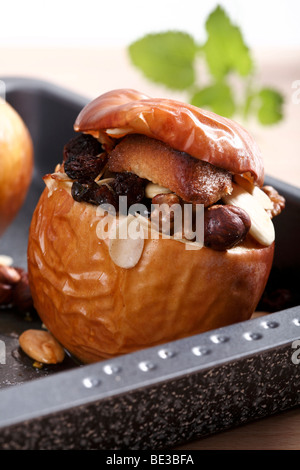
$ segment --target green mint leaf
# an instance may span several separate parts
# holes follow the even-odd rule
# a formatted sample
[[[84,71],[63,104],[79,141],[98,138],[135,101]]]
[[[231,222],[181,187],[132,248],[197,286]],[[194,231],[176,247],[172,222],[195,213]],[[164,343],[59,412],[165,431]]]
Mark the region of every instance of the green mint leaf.
[[[239,28],[231,23],[230,19],[222,8],[219,5],[210,15],[206,22],[206,28],[208,35],[207,41],[202,48],[211,74],[217,79],[222,79],[229,73],[233,71],[237,72],[240,76],[246,76],[250,74],[253,69],[253,63],[249,49],[243,39],[242,34]]]
[[[195,93],[191,100],[191,104],[201,108],[205,108],[211,110],[217,114],[227,117],[231,117],[234,113],[236,108],[234,100],[231,89],[226,83],[218,82],[210,86],[203,88]]]
[[[171,31],[160,33],[147,35],[133,43],[129,47],[129,55],[132,63],[142,71],[147,78],[155,82],[165,85],[171,89],[184,90],[192,85],[195,80],[194,60],[197,51],[197,47],[193,38],[188,34],[182,32]]]
[[[259,103],[258,114],[258,118],[261,124],[265,125],[269,125],[277,123],[282,120],[283,116],[283,106],[284,100],[282,95],[277,91],[273,89],[269,88],[263,88],[258,94]]]

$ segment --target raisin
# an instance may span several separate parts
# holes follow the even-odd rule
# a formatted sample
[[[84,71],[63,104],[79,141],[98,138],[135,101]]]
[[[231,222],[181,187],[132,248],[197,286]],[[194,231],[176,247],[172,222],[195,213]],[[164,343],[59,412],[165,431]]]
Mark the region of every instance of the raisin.
[[[98,156],[88,155],[82,155],[74,156],[68,159],[64,164],[64,169],[66,174],[72,179],[77,180],[82,183],[87,183],[93,181],[99,174],[105,165],[108,157],[104,153]]]
[[[74,182],[72,186],[71,194],[75,201],[80,202],[86,202],[95,205],[108,204],[112,205],[117,210],[117,199],[113,191],[109,189],[107,185],[99,185],[95,182],[87,184],[82,184],[78,182]]]
[[[78,182],[74,182],[72,185],[71,192],[73,199],[78,202],[87,202],[88,196],[89,187]]]
[[[103,152],[102,146],[98,140],[88,134],[79,134],[71,139],[64,147],[63,153],[63,157],[64,162],[73,157],[81,155],[91,155],[96,156]]]
[[[114,180],[110,185],[113,190],[117,196],[127,196],[127,206],[129,207],[134,204],[141,202],[144,197],[145,193],[145,184],[146,184],[145,180],[132,173],[117,173]]]
[[[133,204],[141,202],[144,198],[145,180],[131,173],[118,173],[108,187],[106,184],[99,185],[94,181],[85,181],[79,180],[74,182],[72,186],[72,197],[78,202],[85,202],[96,205],[107,204],[111,204],[117,211],[119,208],[119,196],[127,196],[127,208],[130,208]]]
[[[98,140],[90,135],[81,134],[71,139],[64,147],[63,156],[64,154],[64,169],[66,174],[72,179],[77,180],[82,183],[87,183],[93,181],[99,174],[107,162],[107,156],[103,151],[102,147]]]
[[[105,184],[99,185],[97,183],[93,182],[93,183],[89,185],[89,198],[88,202],[95,205],[107,204],[111,204],[113,206],[117,209],[117,200],[116,196],[112,190],[106,185]]]

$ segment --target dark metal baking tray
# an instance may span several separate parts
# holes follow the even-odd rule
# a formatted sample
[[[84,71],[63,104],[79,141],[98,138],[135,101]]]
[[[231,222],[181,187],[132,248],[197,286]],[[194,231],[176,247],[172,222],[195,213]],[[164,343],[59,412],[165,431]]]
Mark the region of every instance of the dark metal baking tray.
[[[286,197],[287,208],[275,221],[277,246],[274,263],[269,282],[259,307],[274,313],[241,323],[91,365],[79,365],[69,355],[63,365],[45,368],[40,370],[33,368],[32,363],[18,348],[18,334],[25,329],[40,326],[39,320],[35,317],[30,323],[15,311],[0,311],[0,338],[6,346],[6,362],[0,365],[0,449],[152,449],[172,449],[176,446],[300,405],[300,349],[298,354],[300,334],[299,280],[300,250],[298,235],[300,224],[300,190],[268,176],[265,181],[274,186]],[[35,168],[33,181],[26,201],[18,216],[0,241],[0,253],[13,256],[14,264],[26,268],[26,255],[28,231],[32,213],[44,186],[41,176],[52,171],[61,158],[63,145],[73,136],[73,122],[87,99],[47,82],[22,78],[3,77],[6,87],[7,99],[18,111],[30,129],[35,149]]]

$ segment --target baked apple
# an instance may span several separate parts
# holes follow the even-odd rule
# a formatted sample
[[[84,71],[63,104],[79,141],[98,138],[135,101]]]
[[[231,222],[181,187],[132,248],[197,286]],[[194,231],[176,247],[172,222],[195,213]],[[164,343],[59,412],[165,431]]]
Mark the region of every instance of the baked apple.
[[[22,206],[28,191],[32,176],[33,164],[33,146],[31,137],[27,127],[22,119],[15,109],[0,97],[0,237],[12,222]]]
[[[151,98],[135,90],[123,89],[109,92],[92,101],[80,113],[74,125],[77,134],[64,147],[62,160],[53,173],[44,177],[46,186],[33,215],[30,231],[28,250],[29,281],[35,307],[45,325],[62,345],[85,364],[174,340],[249,319],[256,307],[264,290],[271,269],[274,251],[275,233],[272,218],[275,214],[273,198],[277,199],[276,216],[284,208],[284,199],[276,192],[264,191],[264,166],[259,148],[248,132],[237,123],[212,113],[178,101]]]

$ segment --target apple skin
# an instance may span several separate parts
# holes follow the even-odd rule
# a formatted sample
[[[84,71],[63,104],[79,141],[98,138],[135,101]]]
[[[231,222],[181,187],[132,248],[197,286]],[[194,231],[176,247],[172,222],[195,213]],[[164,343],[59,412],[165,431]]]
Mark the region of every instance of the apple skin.
[[[2,236],[6,229],[13,221],[23,204],[29,188],[32,179],[34,155],[32,139],[28,129],[21,117],[14,108],[1,98],[0,100],[0,236]]]

